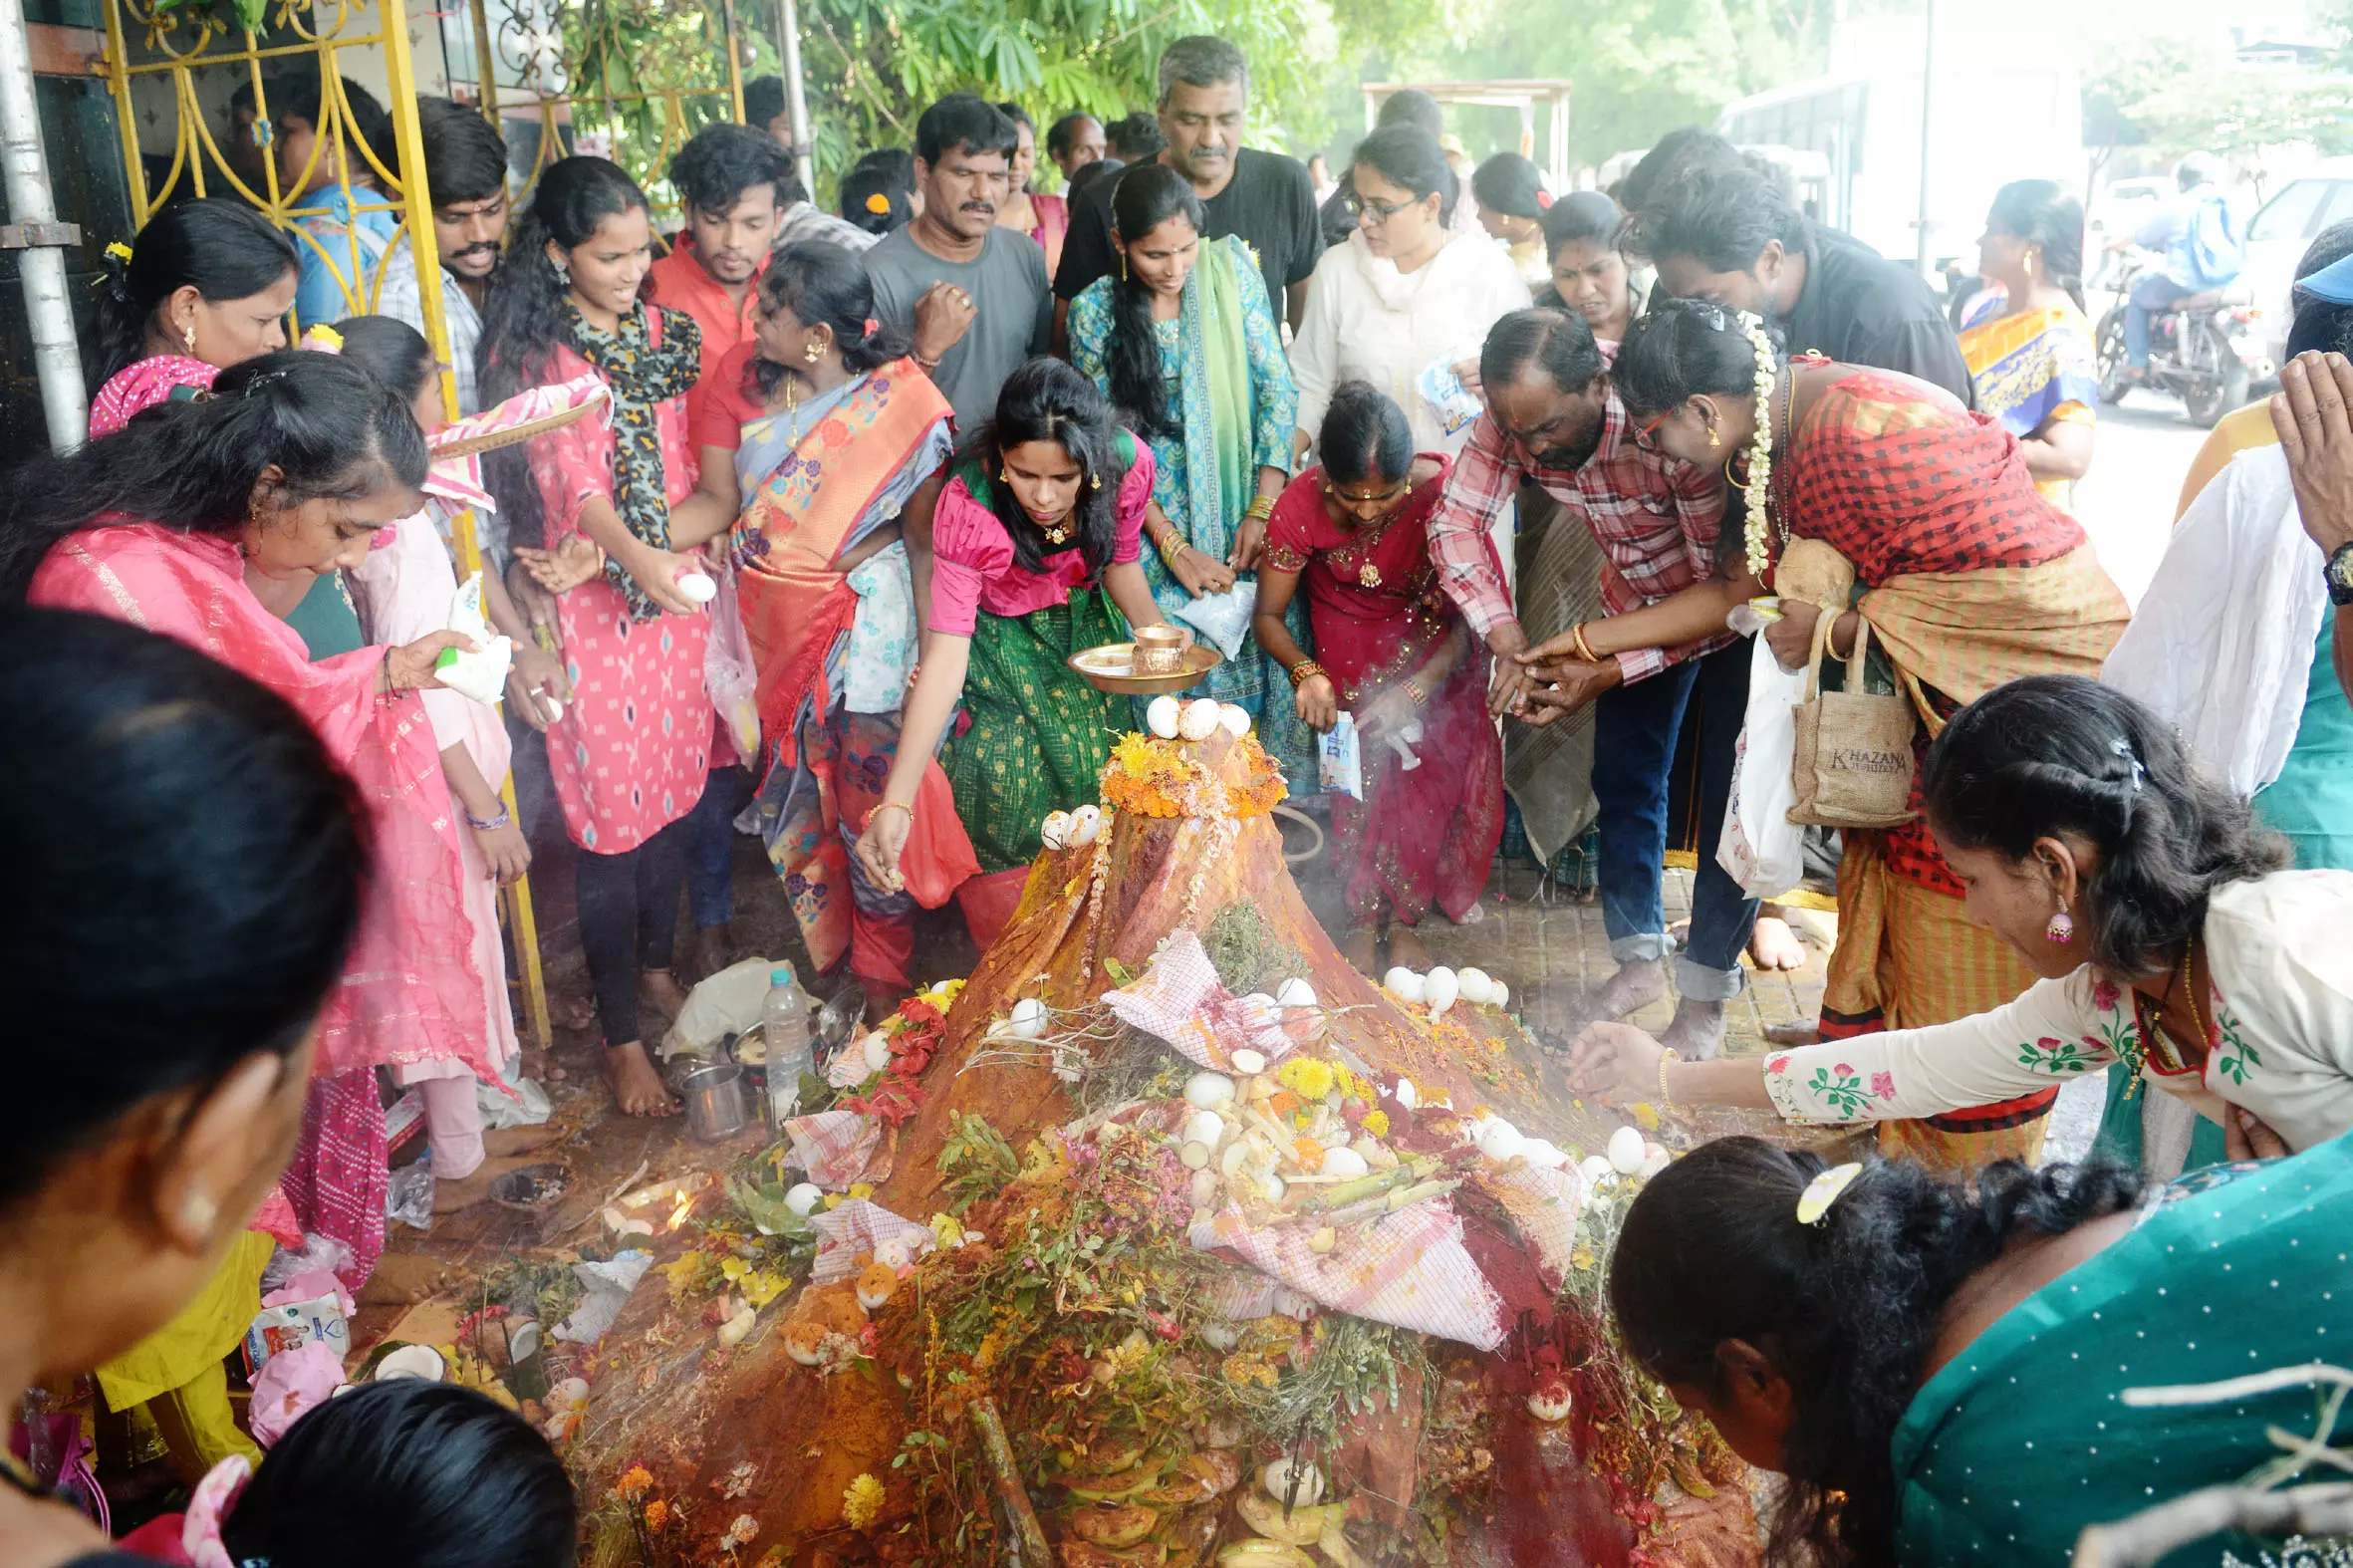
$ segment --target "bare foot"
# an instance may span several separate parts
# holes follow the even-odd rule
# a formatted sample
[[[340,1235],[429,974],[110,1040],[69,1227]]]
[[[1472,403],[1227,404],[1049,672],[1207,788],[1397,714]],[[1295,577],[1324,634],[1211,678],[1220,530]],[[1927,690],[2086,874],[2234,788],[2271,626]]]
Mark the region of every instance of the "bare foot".
[[[561,1141],[564,1135],[562,1130],[551,1124],[540,1124],[486,1131],[483,1136],[486,1155],[494,1159],[530,1153]]]
[[[731,949],[728,927],[722,926],[698,927],[693,938],[689,956],[689,970],[698,982],[729,965]]]
[[[460,1178],[435,1178],[432,1210],[437,1214],[453,1212],[488,1200],[492,1183],[499,1176],[530,1162],[518,1157],[499,1159],[487,1158],[472,1174]]]
[[[681,1104],[670,1095],[646,1053],[641,1041],[632,1041],[622,1045],[608,1048],[606,1054],[606,1073],[613,1087],[617,1104],[624,1114],[632,1117],[675,1115],[682,1109]]]
[[[1620,966],[1607,982],[1580,995],[1572,1001],[1564,1032],[1572,1037],[1587,1024],[1619,1020],[1664,997],[1669,991],[1665,959],[1633,961]]]
[[[521,1077],[542,1082],[560,1082],[568,1080],[568,1071],[556,1062],[551,1052],[525,1046],[522,1053]]]
[[[1340,946],[1341,954],[1351,966],[1368,975],[1375,974],[1378,961],[1379,932],[1376,926],[1364,925],[1350,928]]]
[[[1751,963],[1759,970],[1794,970],[1803,967],[1807,957],[1806,948],[1789,924],[1776,915],[1768,915],[1760,913],[1754,922],[1748,948]]]
[[[1673,1022],[1660,1038],[1662,1044],[1678,1052],[1683,1059],[1690,1061],[1710,1060],[1720,1053],[1726,1028],[1724,1003],[1684,998],[1679,1000]]]
[[[641,972],[640,982],[641,994],[654,1008],[673,1019],[684,1008],[687,993],[677,980],[672,970],[665,968],[648,968]]]
[[[1414,927],[1400,922],[1393,921],[1390,933],[1391,962],[1419,972],[1426,972],[1435,964],[1435,958]]]
[[[1818,1025],[1810,1023],[1770,1024],[1762,1031],[1764,1039],[1770,1044],[1787,1047],[1799,1047],[1820,1043],[1823,1037]]]
[[[555,1028],[571,1030],[587,1030],[597,1020],[592,1000],[582,996],[551,997],[550,1002],[551,1022]]]
[[[381,1256],[374,1272],[357,1294],[361,1305],[404,1305],[423,1300],[455,1282],[459,1276],[440,1260],[429,1255],[388,1252]]]

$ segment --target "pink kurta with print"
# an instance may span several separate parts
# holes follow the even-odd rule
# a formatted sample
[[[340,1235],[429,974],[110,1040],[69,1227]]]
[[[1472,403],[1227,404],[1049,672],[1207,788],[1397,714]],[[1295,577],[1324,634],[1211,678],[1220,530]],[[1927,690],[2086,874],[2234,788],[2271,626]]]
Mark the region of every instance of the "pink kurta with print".
[[[558,624],[574,701],[547,734],[551,772],[570,835],[583,849],[606,854],[627,853],[693,809],[702,792],[710,763],[714,712],[703,677],[708,617],[665,614],[649,622],[633,622],[622,594],[601,577],[558,598]],[[549,546],[577,531],[586,500],[613,497],[613,432],[593,415],[528,443],[531,472],[541,494]],[[657,410],[667,498],[673,506],[694,489],[697,459],[688,440],[684,397],[664,401]],[[558,347],[542,379],[558,382],[594,372],[569,346]]]

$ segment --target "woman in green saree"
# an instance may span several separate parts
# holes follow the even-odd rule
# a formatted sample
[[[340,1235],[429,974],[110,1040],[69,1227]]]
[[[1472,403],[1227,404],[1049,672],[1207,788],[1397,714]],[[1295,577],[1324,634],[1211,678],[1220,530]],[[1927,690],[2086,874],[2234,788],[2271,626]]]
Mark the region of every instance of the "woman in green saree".
[[[1113,239],[1120,252],[1120,274],[1097,280],[1072,300],[1067,325],[1071,359],[1151,444],[1157,470],[1146,520],[1145,574],[1163,614],[1216,642],[1226,658],[1189,692],[1244,707],[1296,793],[1313,790],[1315,737],[1297,717],[1287,673],[1250,635],[1256,569],[1275,500],[1287,482],[1298,398],[1257,262],[1239,237],[1204,239],[1205,210],[1184,176],[1168,166],[1148,162],[1122,172],[1112,200]],[[1286,623],[1304,648],[1309,635],[1304,612],[1295,604]]]
[[[2309,1383],[2213,1402],[2154,1406],[2128,1401],[2127,1390],[2216,1383],[2277,1368],[2348,1360],[2353,1144],[2343,1137],[2286,1160],[2215,1168],[2160,1189],[2118,1165],[2033,1171],[2009,1162],[1979,1172],[1973,1194],[1904,1163],[1841,1167],[1752,1138],[1707,1143],[1658,1175],[1630,1207],[1611,1265],[1611,1301],[1631,1355],[1753,1465],[1785,1474],[1790,1484],[1765,1552],[1768,1563],[2068,1564],[2079,1533],[2205,1486],[2232,1483],[2278,1453],[2264,1429],[2311,1432],[2315,1405]],[[2215,1563],[2226,1545],[2251,1558],[2256,1542],[2211,1538],[2165,1561]]]

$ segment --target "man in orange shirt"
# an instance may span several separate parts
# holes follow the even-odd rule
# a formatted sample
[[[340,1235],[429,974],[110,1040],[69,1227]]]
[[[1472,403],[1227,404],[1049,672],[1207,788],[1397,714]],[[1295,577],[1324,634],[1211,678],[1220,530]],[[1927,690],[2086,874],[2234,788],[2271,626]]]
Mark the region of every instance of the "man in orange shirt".
[[[667,171],[681,198],[686,222],[669,251],[651,267],[651,297],[663,306],[691,314],[701,329],[701,370],[706,378],[727,352],[753,336],[757,305],[756,280],[767,262],[781,216],[780,183],[793,175],[789,154],[770,137],[748,127],[718,123],[699,131],[672,157]],[[702,391],[689,393],[689,419],[695,417]]]

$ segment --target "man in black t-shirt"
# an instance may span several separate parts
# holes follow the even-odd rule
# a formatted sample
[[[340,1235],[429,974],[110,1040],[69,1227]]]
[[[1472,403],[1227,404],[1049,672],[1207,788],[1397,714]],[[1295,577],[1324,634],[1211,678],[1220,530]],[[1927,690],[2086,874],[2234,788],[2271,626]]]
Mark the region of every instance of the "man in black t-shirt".
[[[1192,36],[1174,41],[1159,62],[1159,120],[1169,143],[1157,160],[1185,174],[1206,208],[1205,239],[1237,234],[1256,251],[1270,302],[1281,301],[1294,328],[1304,312],[1306,285],[1323,250],[1311,179],[1304,164],[1288,156],[1239,145],[1248,88],[1247,64],[1234,46],[1214,37]],[[1061,342],[1061,311],[1079,292],[1114,269],[1110,208],[1116,178],[1096,178],[1075,196],[1054,289],[1058,299],[1056,341]]]
[[[1791,355],[1817,352],[1834,361],[1899,372],[1944,388],[1973,408],[1973,387],[1950,321],[1938,300],[1915,270],[1885,258],[1846,234],[1812,224],[1758,174],[1742,165],[1702,165],[1684,169],[1658,186],[1635,219],[1640,248],[1658,268],[1660,284],[1672,298],[1699,297],[1768,317],[1781,329]]]

